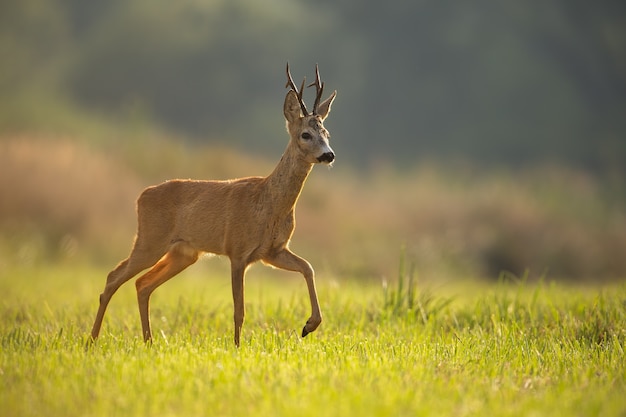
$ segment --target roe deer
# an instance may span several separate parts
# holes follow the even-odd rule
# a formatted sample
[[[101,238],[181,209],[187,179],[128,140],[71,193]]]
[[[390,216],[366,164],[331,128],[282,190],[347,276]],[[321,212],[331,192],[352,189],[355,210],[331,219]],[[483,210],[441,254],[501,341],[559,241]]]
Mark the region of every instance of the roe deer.
[[[108,303],[120,286],[144,269],[152,268],[135,281],[143,336],[146,342],[151,340],[149,309],[149,297],[156,288],[195,262],[202,252],[228,256],[231,263],[232,292],[234,304],[234,342],[238,347],[245,313],[244,300],[244,275],[249,265],[257,261],[286,270],[300,272],[306,280],[312,312],[302,331],[302,338],[320,326],[322,318],[317,296],[313,269],[307,261],[291,252],[288,246],[295,227],[294,209],[306,179],[315,163],[333,164],[335,156],[329,144],[329,134],[323,125],[336,95],[336,90],[324,101],[320,102],[324,85],[320,80],[317,65],[315,82],[310,85],[316,87],[317,92],[312,112],[308,112],[303,100],[304,80],[299,91],[293,81],[287,64],[287,85],[290,89],[285,98],[283,110],[290,139],[284,154],[271,174],[266,177],[250,177],[225,181],[173,180],[145,189],[137,200],[138,227],[132,251],[108,276],[91,333],[91,341],[98,337]]]

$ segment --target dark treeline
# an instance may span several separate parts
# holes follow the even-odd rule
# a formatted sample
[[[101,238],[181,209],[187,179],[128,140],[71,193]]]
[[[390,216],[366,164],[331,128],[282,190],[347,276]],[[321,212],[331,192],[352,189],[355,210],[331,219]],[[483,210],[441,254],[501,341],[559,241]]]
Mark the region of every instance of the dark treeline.
[[[408,164],[427,157],[460,159],[514,166],[554,161],[602,171],[626,166],[626,5],[621,1],[586,2],[577,0],[510,2],[398,1],[316,1],[269,0],[261,2],[239,0],[189,1],[141,0],[130,1],[24,0],[18,2],[4,1],[0,7],[0,130],[28,129],[39,103],[66,105],[79,112],[157,125],[195,141],[219,141],[243,148],[270,149],[283,148],[286,137],[281,127],[285,61],[290,60],[294,77],[313,76],[314,63],[318,63],[327,89],[339,91],[332,118],[327,122],[338,155],[357,163],[381,158]]]

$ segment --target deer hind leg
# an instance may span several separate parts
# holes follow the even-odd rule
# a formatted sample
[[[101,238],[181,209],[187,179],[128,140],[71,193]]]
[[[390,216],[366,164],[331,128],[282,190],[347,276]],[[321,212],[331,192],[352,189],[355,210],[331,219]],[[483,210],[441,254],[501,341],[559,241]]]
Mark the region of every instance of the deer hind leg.
[[[286,248],[273,256],[263,259],[263,262],[278,268],[301,273],[304,277],[307,285],[311,306],[312,312],[310,317],[303,328],[302,333],[302,338],[317,329],[322,320],[322,316],[318,300],[313,269],[309,263],[304,259],[296,255]]]
[[[170,249],[153,267],[136,281],[136,286],[138,303],[141,320],[143,337],[146,342],[152,340],[149,313],[149,300],[152,293],[155,289],[197,261],[198,257],[198,252],[194,249],[183,242],[176,242]]]
[[[105,287],[99,298],[99,308],[91,332],[91,339],[94,340],[98,337],[107,307],[112,297],[119,288],[126,282],[141,271],[155,264],[163,255],[163,251],[148,251],[142,249],[136,244],[128,258],[118,264],[116,268],[108,274]]]

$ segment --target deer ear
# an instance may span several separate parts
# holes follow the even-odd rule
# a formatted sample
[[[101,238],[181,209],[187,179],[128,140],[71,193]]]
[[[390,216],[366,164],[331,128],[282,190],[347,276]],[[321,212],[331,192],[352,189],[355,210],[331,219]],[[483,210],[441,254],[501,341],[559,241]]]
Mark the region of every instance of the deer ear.
[[[336,97],[337,91],[335,90],[331,95],[331,96],[317,106],[317,113],[322,119],[322,120],[326,118],[330,112],[332,103]]]
[[[284,107],[284,115],[286,119],[290,124],[294,122],[303,116],[301,110],[297,94],[291,89],[287,94],[285,98]]]

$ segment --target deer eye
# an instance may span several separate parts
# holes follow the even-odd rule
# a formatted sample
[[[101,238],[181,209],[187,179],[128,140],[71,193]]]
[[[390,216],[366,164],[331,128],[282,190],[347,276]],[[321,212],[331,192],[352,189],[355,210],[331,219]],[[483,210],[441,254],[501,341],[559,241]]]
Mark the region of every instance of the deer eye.
[[[312,139],[311,133],[310,135],[308,132],[305,132],[301,134],[302,139],[308,140]]]

